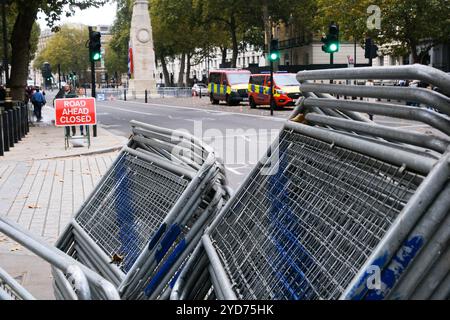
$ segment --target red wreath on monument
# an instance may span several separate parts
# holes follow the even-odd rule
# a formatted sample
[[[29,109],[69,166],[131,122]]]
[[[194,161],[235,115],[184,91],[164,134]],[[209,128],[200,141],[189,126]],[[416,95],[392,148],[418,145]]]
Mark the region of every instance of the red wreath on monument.
[[[129,77],[132,77],[134,72],[133,54],[133,51],[131,47],[129,48],[128,57],[128,71]]]

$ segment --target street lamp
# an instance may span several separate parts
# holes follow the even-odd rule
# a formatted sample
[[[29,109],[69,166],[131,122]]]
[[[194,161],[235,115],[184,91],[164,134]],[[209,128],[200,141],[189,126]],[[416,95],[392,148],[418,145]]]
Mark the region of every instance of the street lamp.
[[[6,6],[7,0],[0,0],[1,1],[2,11],[2,23],[3,43],[4,54],[3,65],[3,69],[5,72],[5,77],[6,85],[9,86],[9,68],[8,55],[7,34],[6,13]]]

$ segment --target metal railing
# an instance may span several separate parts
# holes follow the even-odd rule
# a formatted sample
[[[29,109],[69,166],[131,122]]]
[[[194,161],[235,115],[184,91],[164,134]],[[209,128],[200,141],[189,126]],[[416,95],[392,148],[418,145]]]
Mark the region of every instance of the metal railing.
[[[149,90],[139,91],[132,90],[126,89],[97,89],[97,98],[99,101],[132,100],[142,100],[146,102],[152,99],[159,98],[184,98],[192,96],[192,88],[178,87],[162,87]]]
[[[50,264],[60,273],[65,275],[71,281],[67,283],[65,288],[60,288],[61,291],[65,290],[72,293],[71,299],[89,300],[92,299],[102,299],[113,300],[120,299],[117,291],[112,284],[88,268],[54,247],[49,245],[42,240],[34,236],[29,232],[16,224],[1,217],[0,218],[0,232],[17,242]],[[0,269],[0,294],[3,294],[0,299],[29,300],[34,298],[28,291],[19,284],[7,273]],[[95,289],[97,296],[92,294],[91,289]],[[57,297],[59,291],[56,290]]]
[[[18,101],[14,101],[10,102],[0,101],[0,156],[2,156],[23,139],[29,132],[29,114],[28,107],[25,103]]]

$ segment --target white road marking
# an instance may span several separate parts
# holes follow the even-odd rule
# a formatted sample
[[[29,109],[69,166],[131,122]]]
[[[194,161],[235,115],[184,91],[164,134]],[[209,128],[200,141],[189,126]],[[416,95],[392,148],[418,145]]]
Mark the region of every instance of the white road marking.
[[[116,107],[106,106],[107,105],[102,105],[102,107],[110,108],[111,109],[118,110],[126,112],[137,113],[135,114],[150,115],[157,115],[153,113],[143,112],[132,110]]]
[[[217,113],[219,115],[237,115],[256,118],[262,118],[262,119],[275,121],[284,122],[287,120],[286,118],[272,117],[257,115],[247,114],[243,113],[231,112],[218,111],[210,110],[204,110],[196,108],[170,105],[161,104],[147,103],[138,102],[130,101],[121,101],[121,102],[133,104],[137,104],[145,106],[154,106],[171,108],[180,109],[178,110],[186,109],[201,112]],[[121,110],[130,111],[127,109],[115,108],[107,106],[105,107],[107,107],[119,110]],[[103,103],[99,102],[99,105],[105,106]]]

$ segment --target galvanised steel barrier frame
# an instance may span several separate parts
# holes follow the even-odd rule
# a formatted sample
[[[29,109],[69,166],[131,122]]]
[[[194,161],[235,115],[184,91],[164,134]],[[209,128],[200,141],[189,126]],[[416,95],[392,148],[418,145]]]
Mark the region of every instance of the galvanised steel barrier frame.
[[[170,293],[172,281],[181,265],[188,257],[199,240],[207,223],[211,220],[229,197],[230,192],[224,173],[223,165],[215,158],[213,150],[194,137],[181,133],[133,121],[133,136],[112,166],[109,172],[101,180],[98,187],[89,197],[58,241],[57,247],[98,272],[112,282],[120,291],[121,299],[153,299],[167,297]],[[164,170],[159,173],[164,175],[169,173],[181,181],[186,180],[183,192],[171,200],[170,210],[159,214],[162,221],[146,226],[146,235],[132,257],[125,256],[125,266],[112,264],[112,253],[105,250],[108,240],[99,238],[94,228],[90,228],[79,218],[87,212],[109,211],[109,207],[104,207],[100,202],[117,202],[121,195],[119,191],[113,198],[103,191],[110,183],[111,179],[118,179],[122,181],[129,179],[135,179],[142,174],[139,170],[135,171],[133,178],[127,178],[122,174],[121,163],[123,157],[128,157]],[[151,186],[159,177],[154,175],[152,179],[144,179],[139,182],[142,196],[154,200],[156,205],[169,196],[168,191],[153,189],[152,194],[144,192],[143,185]],[[66,278],[59,272],[54,272],[57,296],[68,299],[74,295],[69,291],[63,292],[60,288],[68,287]],[[103,237],[118,237],[117,233],[105,230]],[[103,219],[100,215],[94,223],[110,223]],[[135,190],[134,182],[128,182],[128,190]],[[150,214],[149,218],[156,219],[156,213],[143,213]],[[180,157],[180,151],[191,151]],[[132,225],[129,233],[134,233]],[[159,193],[159,199],[154,197]]]
[[[103,96],[105,100],[128,100],[132,99],[135,100],[138,98],[145,101],[147,103],[150,99],[155,98],[167,98],[171,97],[178,98],[192,97],[192,88],[186,87],[162,87],[160,88],[150,89],[143,91],[134,91],[127,89],[117,89],[113,88],[105,89],[97,89],[97,96]]]
[[[450,101],[447,96],[422,89],[325,85],[304,81],[338,79],[405,79],[426,81],[440,87],[441,91],[449,94],[450,76],[429,67],[417,66],[397,68],[363,68],[299,72],[298,77],[305,98],[301,100],[290,121],[284,126],[284,136],[292,134],[298,137],[310,137],[330,145],[330,150],[341,148],[396,166],[399,173],[409,172],[416,175],[412,180],[416,186],[402,202],[401,210],[391,221],[370,251],[365,252],[366,259],[356,265],[358,269],[351,272],[352,278],[345,278],[345,262],[335,263],[331,269],[337,269],[333,277],[325,277],[331,265],[314,274],[312,282],[304,281],[321,257],[306,253],[320,238],[311,237],[309,241],[299,242],[284,252],[286,259],[292,262],[290,272],[278,275],[269,279],[259,278],[259,287],[251,286],[253,271],[245,277],[233,271],[234,262],[244,265],[256,264],[256,260],[242,260],[244,255],[236,253],[233,259],[224,253],[226,249],[220,243],[219,230],[225,239],[232,231],[225,222],[240,219],[239,211],[232,211],[240,200],[258,189],[245,189],[264,167],[271,155],[280,150],[279,144],[274,144],[209,228],[176,282],[171,295],[171,299],[217,298],[221,299],[283,297],[310,299],[322,298],[362,299],[450,299],[449,279],[450,259],[449,247],[450,179],[449,117],[433,111],[384,103],[352,101],[334,99],[330,94],[339,94],[422,102],[431,105],[444,114],[448,114]],[[425,135],[377,125],[362,117],[358,112],[376,114],[424,122],[445,135]],[[289,278],[306,285],[283,296],[280,289],[289,283]],[[336,169],[345,164],[337,156],[328,166]],[[385,190],[390,190],[392,196],[397,195],[396,187],[389,187],[387,181],[379,185]],[[350,170],[341,179],[365,180],[359,175],[353,175]],[[284,172],[274,179],[282,179],[283,183],[294,183],[295,175],[284,181]],[[239,236],[243,242],[256,236],[251,233],[244,233]],[[370,281],[377,271],[380,283],[370,286]],[[306,144],[298,157],[307,157],[308,144]],[[309,225],[311,234],[315,234],[320,225]],[[355,241],[347,249],[355,250],[362,245]],[[280,164],[283,170],[292,170],[289,163],[284,165],[281,159]],[[326,207],[310,207],[317,215]],[[243,202],[238,208],[250,207],[252,202]],[[271,266],[269,262],[261,272],[266,275]],[[361,186],[369,187],[374,180],[366,180]],[[272,242],[282,245],[288,238],[281,242],[272,236]],[[321,194],[331,200],[337,196],[332,194]],[[323,278],[319,285],[313,281],[316,277]],[[236,248],[237,242],[229,240],[228,244]],[[344,260],[353,258],[344,254],[339,257]],[[340,256],[328,255],[332,262]],[[342,228],[341,224],[336,220],[335,229]],[[286,198],[295,198],[293,193],[287,193]],[[259,250],[266,249],[259,241]],[[365,162],[354,168],[362,169]],[[294,148],[292,141],[287,150]],[[392,212],[386,211],[384,215],[389,216]],[[282,205],[279,210],[288,210]],[[262,250],[259,259],[264,259]],[[205,286],[198,285],[200,279]],[[248,279],[242,283],[236,280]],[[341,218],[348,213],[342,212]],[[311,163],[318,161],[312,158]],[[308,200],[314,202],[314,197]]]
[[[54,247],[47,244],[41,239],[34,236],[28,231],[12,222],[0,217],[0,232],[17,242],[44,260],[51,264],[52,267],[57,269],[64,273],[71,281],[70,286],[74,293],[74,298],[82,300],[87,300],[92,299],[90,287],[96,288],[96,291],[99,292],[102,299],[114,300],[119,298],[117,291],[112,284],[88,268],[68,256]],[[33,296],[26,291],[23,287],[16,282],[5,272],[0,273],[0,285],[8,288],[10,299],[33,299]]]

